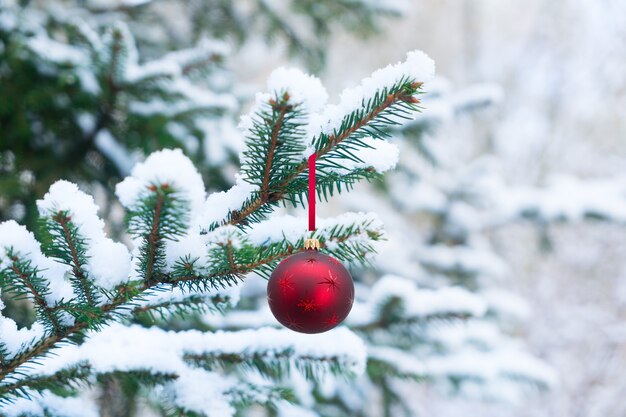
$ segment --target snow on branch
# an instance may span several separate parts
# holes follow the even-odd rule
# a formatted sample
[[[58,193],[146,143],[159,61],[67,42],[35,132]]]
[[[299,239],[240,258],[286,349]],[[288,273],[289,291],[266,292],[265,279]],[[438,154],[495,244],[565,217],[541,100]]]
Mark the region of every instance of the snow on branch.
[[[414,282],[397,276],[387,275],[378,280],[373,287],[366,303],[356,303],[347,323],[357,331],[369,332],[392,325],[422,323],[436,319],[442,319],[480,317],[485,314],[487,307],[484,301],[478,296],[458,287],[445,287],[437,290],[421,289],[416,286]]]
[[[97,403],[91,399],[85,396],[79,397],[62,397],[54,394],[49,391],[45,391],[41,393],[30,393],[28,398],[19,398],[14,400],[9,406],[2,409],[3,415],[7,417],[42,416],[85,417],[96,417],[100,416]]]
[[[430,357],[425,362],[425,366],[432,378],[440,378],[472,382],[478,380],[485,384],[497,384],[512,380],[517,382],[524,381],[531,385],[547,388],[556,384],[557,380],[553,370],[543,362],[519,349],[506,348],[487,352],[476,350],[472,351],[467,349],[462,352]]]
[[[20,281],[14,280],[20,276],[11,278],[11,274],[24,275],[17,267],[16,263],[22,263],[39,276],[45,273],[45,282],[42,282],[46,289],[45,293],[41,293],[46,303],[52,306],[61,301],[71,299],[73,295],[70,283],[65,277],[68,267],[47,257],[42,253],[40,245],[32,233],[23,226],[18,224],[13,219],[0,224],[0,268],[2,276],[3,284],[11,287],[16,290],[21,286]],[[30,278],[34,278],[33,274]]]
[[[456,274],[470,276],[483,276],[498,279],[502,278],[509,272],[508,267],[499,257],[490,251],[485,250],[468,246],[447,246],[443,244],[422,247],[420,251],[419,260],[426,268],[434,272],[446,274]]]
[[[357,213],[347,213],[336,218],[321,220],[318,229],[314,232],[307,232],[305,219],[291,216],[275,216],[259,223],[244,231],[233,226],[224,226],[209,232],[198,232],[191,231],[185,236],[176,241],[168,243],[168,267],[165,282],[171,282],[184,287],[192,286],[196,289],[218,288],[233,285],[246,274],[252,272],[265,276],[269,275],[280,260],[294,253],[304,250],[304,240],[309,237],[317,237],[326,252],[343,261],[354,263],[366,263],[376,248],[376,242],[383,238],[382,224],[373,214]]]
[[[167,386],[173,404],[181,410],[210,412],[198,401],[209,392],[215,406],[229,415],[231,396],[247,397],[232,387],[234,382],[212,370],[216,367],[251,366],[258,370],[278,369],[287,372],[293,367],[314,378],[321,372],[362,373],[366,355],[359,338],[344,328],[317,337],[314,344],[309,337],[272,329],[218,333],[182,332],[174,334],[161,330],[111,324],[112,318],[128,310],[132,313],[184,312],[208,301],[217,305],[237,302],[238,292],[227,290],[251,272],[266,276],[281,259],[303,249],[303,239],[316,236],[325,250],[342,261],[365,262],[383,235],[381,222],[372,214],[352,213],[319,222],[316,232],[306,232],[304,219],[268,215],[280,201],[302,202],[306,179],[306,141],[311,139],[322,168],[318,192],[324,196],[392,166],[397,155],[381,159],[374,142],[387,137],[383,129],[414,115],[422,79],[431,75],[433,64],[424,54],[414,52],[402,63],[376,72],[356,89],[345,91],[338,106],[322,108],[327,98],[319,80],[296,71],[282,69],[269,78],[270,95],[262,96],[249,125],[243,170],[234,189],[207,197],[202,178],[191,162],[180,150],[157,151],[132,169],[131,175],[117,185],[116,193],[127,212],[127,223],[134,247],[131,256],[126,247],[107,238],[94,201],[73,184],[59,180],[38,204],[42,225],[43,254],[33,236],[12,222],[0,225],[13,233],[0,235],[2,290],[11,290],[20,279],[19,289],[32,298],[45,332],[38,327],[17,331],[12,321],[2,318],[3,334],[10,337],[0,345],[3,367],[0,371],[0,393],[22,393],[31,388],[45,395],[40,375],[66,371],[70,366],[86,366],[94,375],[115,372],[158,373]],[[103,37],[99,60],[109,73],[107,88],[114,94],[125,83],[139,60],[129,32],[118,24]],[[175,66],[163,64],[161,74],[154,68],[143,68],[136,81],[159,79]],[[63,342],[79,342],[87,332],[93,337],[79,346],[67,345],[53,357],[46,354]],[[352,163],[344,173],[329,168],[340,155]],[[190,368],[204,387],[196,386],[184,375]],[[453,294],[463,306],[470,303],[458,294]],[[25,340],[34,333],[34,344]],[[416,316],[427,312],[411,311]],[[107,120],[106,113],[97,124]],[[309,113],[318,111],[317,119]]]
[[[506,217],[521,217],[544,222],[574,222],[589,219],[594,219],[622,223],[626,223],[626,177],[620,177],[608,179],[596,179],[582,180],[564,176],[551,179],[546,187],[538,188],[517,188],[506,187],[503,183],[500,191],[507,196],[505,200],[500,199],[500,212]]]
[[[402,350],[391,347],[381,346],[375,346],[368,349],[368,367],[374,368],[371,372],[375,372],[384,375],[392,375],[402,378],[409,378],[415,380],[421,380],[426,379],[428,375],[426,367],[422,361],[417,358],[417,355],[413,355]]]
[[[437,187],[422,181],[410,183],[405,179],[393,178],[401,186],[395,187],[393,197],[400,207],[407,210],[435,214],[445,212],[456,228],[467,230],[477,230],[491,228],[523,219],[535,221],[544,225],[557,222],[577,222],[587,220],[596,220],[620,223],[626,223],[626,177],[582,179],[567,175],[562,175],[548,178],[544,185],[528,186],[507,184],[500,175],[499,167],[491,157],[487,156],[474,161],[468,168],[452,173],[448,169],[429,181],[437,183]],[[415,199],[405,199],[406,194],[416,195]],[[496,262],[490,262],[497,270]]]
[[[234,390],[238,380],[216,372],[221,369],[233,367],[267,370],[266,376],[279,377],[290,372],[291,368],[300,370],[312,377],[320,377],[327,372],[338,372],[350,374],[361,374],[365,368],[366,351],[363,342],[349,330],[341,328],[312,338],[283,329],[266,328],[234,332],[205,333],[195,330],[176,332],[115,323],[98,333],[90,334],[90,338],[80,346],[67,346],[56,355],[43,358],[39,364],[33,364],[20,370],[21,375],[9,383],[0,384],[0,391],[12,393],[11,388],[24,379],[53,375],[81,364],[94,376],[115,372],[146,372],[156,375],[169,375],[164,384],[165,392],[173,397],[171,402],[189,411],[210,412],[206,407],[213,407],[217,404],[224,410],[230,410],[229,392],[242,396],[243,392]],[[255,395],[258,399],[259,391],[255,389]]]
[[[110,290],[127,281],[130,273],[130,254],[125,245],[107,238],[104,232],[104,221],[97,216],[98,208],[91,196],[81,192],[75,184],[61,180],[53,184],[43,199],[37,202],[40,217],[45,224],[51,240],[47,243],[47,249],[53,256],[72,268],[74,276],[80,280],[88,280],[100,288]]]
[[[398,152],[394,145],[381,141],[389,136],[384,129],[412,119],[418,110],[417,103],[423,81],[431,77],[434,71],[434,63],[423,52],[415,51],[408,54],[406,61],[378,70],[356,87],[343,91],[339,104],[322,107],[326,100],[326,94],[318,80],[294,70],[281,69],[270,77],[269,87],[272,93],[259,95],[250,115],[243,118],[242,124],[248,139],[242,155],[243,171],[234,188],[224,193],[212,196],[210,214],[205,217],[203,227],[210,230],[225,224],[245,226],[262,220],[282,200],[296,204],[303,203],[306,186],[307,157],[315,151],[318,161],[318,194],[326,198],[343,188],[348,189],[357,181],[363,179],[370,180],[394,166],[398,158]]]
[[[12,319],[0,315],[0,362],[4,364],[7,361],[13,358],[29,348],[45,336],[45,328],[41,323],[37,322],[32,325],[30,329],[24,328],[18,329],[17,324]],[[0,299],[0,309],[4,309],[4,304]]]
[[[12,221],[0,225],[7,233],[1,234],[3,287],[11,290],[6,280],[20,279],[27,275],[36,285],[24,286],[27,295],[34,299],[40,319],[47,324],[47,333],[37,324],[30,330],[18,330],[12,320],[3,318],[3,344],[0,348],[7,367],[3,377],[13,374],[13,370],[44,354],[57,343],[106,322],[120,308],[131,305],[133,314],[185,314],[191,311],[205,311],[209,302],[217,309],[238,301],[238,289],[228,289],[250,272],[268,274],[280,259],[303,249],[303,239],[316,236],[326,251],[345,261],[364,262],[383,236],[382,225],[374,214],[348,213],[333,219],[321,220],[316,232],[306,232],[304,219],[275,216],[244,231],[234,226],[225,226],[205,232],[198,225],[206,203],[202,179],[189,160],[178,150],[165,150],[154,154],[133,169],[131,176],[118,185],[117,194],[128,210],[128,222],[136,247],[130,260],[126,247],[107,238],[92,198],[80,191],[76,185],[63,181],[56,182],[38,204],[44,227],[44,248],[51,258],[44,256],[32,234]],[[314,375],[318,367],[299,360],[302,371]],[[31,270],[12,273],[18,260]],[[39,386],[36,380],[22,381],[25,386]],[[281,357],[292,358],[291,348],[286,348]],[[329,359],[332,370],[343,369],[334,367],[335,359]],[[135,265],[135,272],[131,273],[130,266]]]

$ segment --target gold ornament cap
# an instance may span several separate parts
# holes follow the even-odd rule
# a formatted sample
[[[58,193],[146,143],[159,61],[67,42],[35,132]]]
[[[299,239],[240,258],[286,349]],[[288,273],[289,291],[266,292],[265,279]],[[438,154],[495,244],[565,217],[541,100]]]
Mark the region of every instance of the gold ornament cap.
[[[306,238],[304,242],[304,248],[307,250],[319,250],[320,248],[320,243],[318,239],[314,238]]]

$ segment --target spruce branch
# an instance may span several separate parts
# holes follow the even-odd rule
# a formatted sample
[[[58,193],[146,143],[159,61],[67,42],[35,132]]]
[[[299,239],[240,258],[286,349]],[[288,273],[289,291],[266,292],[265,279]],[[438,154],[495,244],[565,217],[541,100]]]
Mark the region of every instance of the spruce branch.
[[[162,273],[156,275],[152,281],[131,282],[118,288],[116,296],[99,307],[99,323],[105,323],[129,303],[161,285],[166,284],[180,286],[189,290],[208,290],[234,284],[246,274],[252,272],[267,274],[271,272],[273,266],[282,259],[290,255],[304,250],[303,241],[295,245],[285,242],[257,251],[255,246],[247,245],[233,252],[234,257],[240,256],[253,260],[246,263],[234,263],[234,269],[231,269],[229,261],[218,265],[214,273],[199,275],[185,275]],[[61,342],[74,340],[93,326],[93,321],[77,321],[75,325],[64,328],[60,333],[51,335],[39,341],[30,348],[4,364],[0,370],[0,382],[5,381],[18,367],[47,353]],[[357,229],[349,228],[335,228],[328,237],[321,237],[322,248],[329,242],[333,242],[331,253],[339,255],[346,250],[350,234]],[[9,390],[12,382],[6,384]]]
[[[341,364],[341,359],[335,356],[317,355],[304,355],[296,353],[293,349],[289,348],[281,351],[250,351],[238,353],[215,352],[191,353],[185,355],[184,359],[195,366],[203,367],[208,370],[222,369],[228,371],[239,370],[243,371],[254,370],[269,378],[279,379],[290,375],[294,367],[309,379],[320,380],[321,376],[329,372],[336,375],[346,371]]]
[[[147,194],[140,200],[137,206],[127,212],[127,220],[128,230],[130,234],[141,239],[140,254],[137,271],[145,282],[159,281],[154,277],[165,268],[165,240],[173,240],[184,233],[188,220],[188,202],[166,183],[149,185]]]
[[[10,385],[0,384],[0,404],[12,402],[16,398],[30,398],[33,392],[42,392],[46,390],[65,389],[76,384],[87,382],[88,378],[91,374],[90,364],[79,364],[69,368],[63,369],[50,375],[36,376],[26,376],[22,378]]]
[[[0,272],[0,286],[14,292],[19,295],[30,296],[37,307],[37,313],[38,317],[52,332],[57,333],[61,331],[63,327],[57,314],[57,309],[48,305],[45,297],[49,292],[47,287],[47,283],[40,275],[36,267],[33,267],[31,262],[27,260],[21,260],[18,254],[14,253],[13,250],[9,250],[7,255],[11,260],[11,265],[5,270]]]
[[[379,225],[371,220],[356,215],[320,228],[314,233],[283,233],[282,238],[274,230],[270,232],[254,229],[258,222],[281,201],[294,203],[306,189],[305,139],[308,131],[304,103],[293,103],[289,90],[278,93],[259,108],[250,128],[243,169],[249,188],[245,188],[234,204],[230,201],[214,210],[227,215],[201,235],[198,229],[203,217],[212,215],[202,178],[193,165],[180,151],[161,151],[134,170],[132,175],[118,185],[117,195],[127,210],[128,230],[136,245],[134,260],[137,272],[129,278],[126,270],[120,276],[96,275],[94,268],[111,260],[110,256],[99,257],[102,262],[90,262],[106,251],[91,251],[90,243],[97,241],[105,242],[104,234],[85,233],[85,222],[76,219],[87,214],[63,210],[45,212],[42,224],[47,238],[43,249],[71,269],[70,278],[76,297],[68,302],[61,301],[43,313],[43,319],[50,320],[47,314],[67,313],[77,319],[65,327],[61,326],[24,348],[9,360],[5,359],[0,370],[0,397],[15,397],[26,391],[30,382],[36,387],[46,387],[47,381],[24,382],[25,369],[64,343],[82,343],[90,330],[93,334],[115,317],[160,314],[165,311],[186,313],[208,301],[208,297],[193,293],[235,285],[250,272],[267,275],[280,260],[304,249],[303,240],[307,237],[318,237],[323,248],[340,260],[365,262],[367,254],[373,251],[373,242],[382,238]],[[381,87],[341,118],[335,127],[311,137],[310,147],[319,160],[320,177],[318,193],[325,195],[359,180],[372,178],[377,173],[369,167],[352,169],[346,174],[334,171],[340,159],[362,162],[356,151],[369,147],[364,138],[383,139],[388,135],[384,129],[415,111],[421,84],[402,77],[390,87]],[[189,351],[186,360],[210,368],[214,362],[224,366],[251,366],[271,372],[273,359],[284,363],[276,366],[288,372],[293,360],[308,377],[314,378],[323,370],[340,373],[363,365],[359,358],[346,365],[330,354],[312,356],[286,348],[282,350],[249,352]],[[185,292],[182,299],[150,303],[151,295],[169,286]],[[41,310],[46,305],[44,293],[25,284],[26,276],[20,268],[17,278]],[[123,60],[129,60],[129,51],[122,48],[109,76],[125,80]],[[97,219],[96,208],[92,203],[93,214],[90,220]],[[300,236],[294,242],[288,236]],[[52,195],[45,207],[53,202]]]
[[[368,100],[362,103],[362,107],[352,112],[344,117],[339,128],[330,133],[322,133],[314,138],[313,143],[318,164],[318,193],[327,196],[336,187],[340,190],[340,184],[344,181],[349,185],[362,178],[374,178],[377,174],[371,169],[357,170],[346,175],[333,174],[329,169],[338,165],[332,159],[345,158],[361,161],[353,154],[356,148],[365,146],[361,140],[367,136],[382,139],[387,137],[384,127],[399,124],[396,119],[406,119],[417,110],[419,101],[416,96],[421,93],[422,83],[404,79],[389,88],[384,88]],[[241,209],[231,212],[228,218],[222,221],[221,225],[244,225],[258,221],[271,210],[271,205],[275,205],[280,198],[296,204],[299,197],[305,192],[307,178],[303,175],[309,167],[304,159],[292,166],[288,166],[282,169],[282,180],[275,185],[270,193],[262,189],[245,202]],[[266,159],[264,173],[271,169],[272,160]],[[218,226],[211,225],[210,229]]]
[[[154,322],[158,319],[162,320],[172,316],[185,317],[192,313],[203,313],[209,311],[213,311],[224,312],[224,306],[229,303],[230,298],[220,294],[208,296],[207,295],[192,294],[179,300],[173,300],[165,301],[153,304],[148,304],[135,307],[132,311],[133,315],[142,320],[145,316],[149,321]]]
[[[49,230],[56,242],[52,244],[57,243],[56,252],[62,260],[72,267],[72,272],[77,284],[76,286],[78,290],[76,292],[80,297],[84,297],[88,305],[94,306],[97,301],[97,297],[93,285],[88,279],[84,271],[83,267],[86,257],[86,243],[84,238],[79,234],[78,229],[71,221],[71,219],[66,212],[61,211],[49,218],[61,228],[60,234],[56,226],[51,226]],[[62,238],[62,242],[58,241]]]

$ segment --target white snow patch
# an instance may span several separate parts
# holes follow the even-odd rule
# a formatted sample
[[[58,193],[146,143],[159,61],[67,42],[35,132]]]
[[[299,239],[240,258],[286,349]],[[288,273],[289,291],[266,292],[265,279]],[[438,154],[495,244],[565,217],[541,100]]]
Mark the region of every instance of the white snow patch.
[[[427,55],[420,51],[413,51],[408,53],[405,61],[375,71],[371,76],[364,79],[359,86],[346,89],[341,93],[339,103],[335,105],[329,105],[320,113],[311,115],[308,138],[309,145],[304,156],[308,157],[313,151],[311,144],[314,138],[321,133],[332,134],[334,130],[339,128],[344,118],[357,109],[361,108],[365,102],[379,91],[386,87],[390,87],[404,79],[412,79],[419,82],[426,82],[434,76],[435,67],[433,61]]]
[[[360,140],[365,146],[359,145],[358,149],[353,151],[354,156],[361,161],[345,158],[341,163],[341,169],[333,166],[326,168],[326,170],[342,174],[347,174],[357,169],[372,168],[378,172],[383,173],[394,168],[399,160],[399,149],[396,145],[385,140],[370,138],[365,138]]]
[[[30,329],[26,328],[18,329],[16,323],[11,319],[0,315],[0,341],[5,347],[8,354],[6,359],[10,359],[41,339],[45,336],[45,330],[42,324],[38,322],[33,323]],[[0,311],[5,308],[4,304],[0,299]]]
[[[238,176],[236,180],[236,184],[228,190],[210,194],[204,203],[202,213],[198,221],[201,227],[207,227],[212,224],[226,219],[226,218],[231,211],[240,209],[243,205],[259,187],[248,183]]]
[[[289,93],[289,103],[294,104],[303,104],[308,113],[316,112],[322,109],[328,99],[328,94],[320,79],[314,76],[306,74],[298,69],[281,67],[273,71],[269,77],[267,83],[268,89],[277,94],[284,92]]]
[[[46,302],[52,305],[61,300],[67,301],[74,297],[71,284],[65,275],[69,271],[69,267],[44,256],[41,250],[39,242],[35,238],[33,233],[28,231],[25,227],[12,220],[0,223],[0,270],[11,267],[12,262],[8,257],[9,248],[16,255],[31,262],[32,267],[36,267],[49,283],[49,294],[45,295]]]
[[[130,269],[130,254],[125,245],[119,242],[115,242],[105,236],[104,229],[104,223],[97,215],[98,208],[95,203],[92,196],[86,194],[79,190],[78,186],[67,181],[61,180],[53,184],[42,200],[37,200],[37,206],[41,216],[50,217],[61,211],[67,211],[70,221],[78,228],[81,235],[87,239],[87,249],[86,253],[87,261],[86,269],[90,277],[97,286],[110,290],[129,279]]]
[[[96,403],[92,400],[86,397],[60,397],[53,394],[46,390],[42,393],[37,393],[29,392],[30,398],[19,398],[14,400],[10,407],[4,407],[2,411],[6,417],[16,417],[46,415],[50,415],[68,417],[99,417],[100,414]]]
[[[192,219],[202,211],[206,194],[202,178],[189,158],[185,156],[180,149],[165,149],[153,153],[143,162],[136,165],[132,170],[131,175],[118,184],[116,188],[116,194],[123,205],[128,208],[133,208],[141,198],[145,197],[150,192],[149,186],[167,184],[180,195],[180,197],[190,203],[190,215]]]

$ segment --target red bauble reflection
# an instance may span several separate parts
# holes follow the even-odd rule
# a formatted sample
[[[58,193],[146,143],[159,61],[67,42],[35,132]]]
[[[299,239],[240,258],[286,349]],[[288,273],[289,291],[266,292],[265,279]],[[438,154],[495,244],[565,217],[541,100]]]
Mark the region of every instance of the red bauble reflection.
[[[305,333],[320,333],[334,328],[345,319],[351,310],[354,298],[354,286],[351,275],[345,267],[333,257],[323,254],[316,250],[308,250],[292,255],[281,262],[273,272],[268,282],[267,293],[269,305],[273,314],[280,323],[294,331]]]

